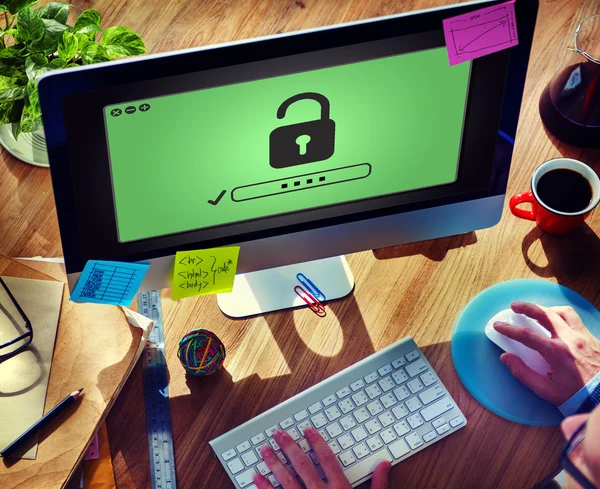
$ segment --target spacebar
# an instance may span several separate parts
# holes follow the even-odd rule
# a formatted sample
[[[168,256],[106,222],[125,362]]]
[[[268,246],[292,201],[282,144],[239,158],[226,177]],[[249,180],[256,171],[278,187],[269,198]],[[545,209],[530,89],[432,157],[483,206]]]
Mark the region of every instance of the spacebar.
[[[343,471],[351,485],[372,473],[379,463],[385,460],[392,462],[394,460],[386,448],[379,451],[373,454],[354,465]]]

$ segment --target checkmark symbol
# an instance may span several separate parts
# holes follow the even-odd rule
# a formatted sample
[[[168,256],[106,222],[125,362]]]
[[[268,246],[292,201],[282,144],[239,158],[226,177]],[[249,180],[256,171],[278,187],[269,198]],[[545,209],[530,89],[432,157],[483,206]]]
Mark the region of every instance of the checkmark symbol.
[[[214,200],[208,200],[208,203],[215,206],[217,205],[225,194],[226,192],[226,190],[222,190],[218,197]]]

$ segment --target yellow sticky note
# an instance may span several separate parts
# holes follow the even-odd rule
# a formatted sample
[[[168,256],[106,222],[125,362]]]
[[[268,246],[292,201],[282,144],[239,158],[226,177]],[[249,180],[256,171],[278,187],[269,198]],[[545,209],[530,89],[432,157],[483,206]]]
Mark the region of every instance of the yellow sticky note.
[[[176,252],[172,290],[172,299],[176,300],[192,296],[214,294],[226,292],[231,292],[237,267],[240,246],[233,246],[201,250]]]

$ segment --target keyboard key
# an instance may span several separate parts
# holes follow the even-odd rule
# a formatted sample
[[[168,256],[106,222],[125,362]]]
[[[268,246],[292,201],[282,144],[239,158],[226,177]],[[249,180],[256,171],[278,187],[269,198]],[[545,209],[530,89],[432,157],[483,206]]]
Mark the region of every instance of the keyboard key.
[[[392,424],[396,421],[395,417],[388,411],[378,416],[379,422],[380,420],[382,427],[386,427]]]
[[[264,447],[269,446],[268,443],[263,443],[255,448],[255,450],[257,454],[259,459],[261,460],[263,459],[262,456],[261,452]]]
[[[251,448],[251,444],[247,441],[244,441],[244,442],[237,445],[236,448],[239,453],[241,453]]]
[[[379,400],[381,400],[380,401],[386,409],[396,404],[397,402],[395,397],[390,393],[383,395]]]
[[[331,406],[325,410],[325,413],[329,421],[333,421],[341,417],[341,413],[337,406]]]
[[[372,435],[376,433],[381,430],[381,425],[377,419],[371,419],[364,425],[368,432]]]
[[[437,437],[437,435],[435,431],[431,431],[423,435],[423,440],[426,442],[428,442],[432,440]]]
[[[453,418],[450,422],[450,426],[454,428],[455,427],[461,425],[463,422],[464,421],[462,417],[459,417],[461,416]]]
[[[364,442],[355,446],[352,450],[358,460],[365,458],[370,452],[366,444]]]
[[[336,394],[339,399],[344,399],[342,398],[346,397],[352,393],[351,389],[347,386],[337,391]]]
[[[388,448],[395,459],[399,459],[410,452],[408,445],[403,440],[399,440],[388,446]]]
[[[370,415],[366,409],[367,408],[360,408],[355,411],[354,410],[353,416],[354,416],[358,423],[362,423],[371,417],[370,416]]]
[[[382,405],[381,404],[378,400],[375,400],[367,405],[367,410],[372,414],[370,415],[375,416],[379,414],[384,410]]]
[[[378,383],[383,392],[387,392],[395,388],[396,384],[392,381],[391,377],[388,376],[383,379],[379,380]]]
[[[240,472],[244,469],[244,465],[240,459],[236,458],[227,463],[227,465],[229,469],[234,475]]]
[[[392,362],[392,366],[394,369],[398,369],[399,368],[407,363],[404,357],[403,356],[398,358]]]
[[[331,438],[335,438],[343,433],[343,431],[338,422],[334,422],[327,426],[326,429],[327,432],[330,437]]]
[[[350,450],[348,451],[343,453],[339,455],[337,456],[344,467],[347,467],[356,462],[356,459],[351,451]]]
[[[411,378],[416,376],[422,373],[428,369],[427,365],[424,360],[421,358],[406,366],[405,369],[407,373]]]
[[[289,462],[288,461],[285,456],[282,452],[276,452],[276,454],[278,458],[281,462],[281,463],[285,465]]]
[[[432,422],[432,426],[435,428],[437,428],[446,423],[446,421],[444,417],[443,416],[437,419]]]
[[[381,462],[385,460],[392,462],[392,458],[386,449],[382,449],[361,460],[344,471],[346,477],[351,485],[362,479],[373,472],[376,466]]]
[[[405,438],[406,441],[413,450],[420,447],[420,446],[425,445],[423,441],[416,432],[414,432],[410,434]]]
[[[377,384],[373,384],[369,386],[365,389],[365,391],[371,400],[378,397],[383,393]]]
[[[310,452],[309,456],[313,462],[313,464],[318,465],[319,463],[318,459],[315,452]]]
[[[274,439],[269,439],[269,443],[274,451],[278,451],[281,450],[281,449],[277,443]]]
[[[318,430],[318,431],[321,436],[326,442],[329,441],[329,436],[326,431],[325,429],[320,429],[322,430]]]
[[[401,386],[393,391],[394,394],[399,401],[402,401],[407,398],[410,397],[410,393],[407,388],[406,386]]]
[[[356,422],[355,422],[353,417],[349,415],[340,419],[340,423],[342,427],[345,431],[347,431],[355,427],[356,426]]]
[[[397,436],[394,430],[393,430],[389,428],[385,429],[379,434],[385,444],[389,444],[393,441],[397,439]]]
[[[340,436],[337,441],[342,450],[346,450],[355,444],[354,440],[349,434],[345,434],[341,436]]]
[[[421,380],[426,387],[431,385],[436,382],[436,378],[434,374],[430,371],[426,372],[420,376]]]
[[[365,385],[364,381],[361,379],[360,379],[350,384],[350,387],[353,392],[355,392],[363,388]]]
[[[262,433],[258,433],[258,434],[252,437],[251,440],[252,444],[257,445],[265,441],[266,439],[265,435]]]
[[[424,423],[423,419],[418,413],[408,417],[407,420],[410,425],[412,429],[416,429],[418,427],[423,425]]]
[[[364,377],[364,381],[368,384],[369,384],[376,381],[379,377],[378,373],[374,371]]]
[[[240,488],[244,488],[252,484],[253,484],[253,478],[256,473],[253,467],[244,472],[239,475],[235,477],[235,479]]]
[[[418,394],[420,399],[423,404],[428,404],[439,398],[444,396],[444,391],[438,383],[433,386]]]
[[[408,378],[409,378],[404,370],[405,369],[400,369],[392,374],[392,377],[398,386],[399,385],[408,380]]]
[[[409,432],[410,432],[410,428],[405,420],[401,421],[395,425],[393,427],[396,432],[398,436],[402,436]]]
[[[407,385],[410,391],[414,394],[422,390],[423,390],[424,387],[420,381],[420,379],[416,378],[407,383]]]
[[[353,410],[355,407],[351,400],[348,398],[349,399],[345,399],[338,404],[339,409],[340,409],[343,414],[346,414]]]
[[[406,409],[404,405],[400,404],[392,409],[392,412],[397,419],[399,420],[403,418],[409,414],[407,409]]]
[[[304,432],[306,428],[311,426],[311,425],[310,421],[306,420],[296,425],[296,427],[299,433],[303,436],[304,436]]]
[[[326,407],[331,405],[338,401],[335,395],[333,393],[322,400],[322,404]]]
[[[267,429],[266,432],[267,437],[273,437],[274,433],[279,429],[277,425],[274,425]]]
[[[336,453],[336,455],[341,452],[341,449],[336,441],[333,440],[328,443],[328,444],[335,455]]]
[[[254,453],[253,451],[247,451],[249,452],[244,453],[241,457],[247,467],[248,467],[252,466],[258,462],[258,458],[257,457]]]
[[[450,425],[446,423],[435,429],[439,435],[441,435],[449,431],[450,429]]]
[[[352,399],[357,407],[359,407],[367,403],[369,400],[364,391],[360,391],[362,392],[357,393],[352,396]]]
[[[228,450],[221,455],[224,461],[227,461],[236,456],[236,451],[233,449],[229,449],[231,450]]]
[[[295,427],[293,427],[286,431],[294,441],[298,441],[301,437],[299,433]]]
[[[368,434],[362,426],[360,426],[351,431],[352,436],[353,436],[356,441],[356,442],[360,442],[365,439],[368,438]]]
[[[383,447],[384,445],[379,436],[375,435],[366,441],[367,445],[371,451],[376,451]]]
[[[308,407],[308,410],[310,414],[314,414],[323,408],[320,402],[317,402]]]
[[[294,425],[294,422],[292,418],[290,416],[279,423],[281,429],[285,430]]]
[[[406,354],[406,358],[408,362],[411,362],[419,357],[419,354],[418,350],[413,350]]]
[[[321,413],[319,413],[311,418],[311,420],[316,429],[319,429],[327,424],[327,420],[325,416]]]
[[[277,478],[272,474],[267,477],[272,486],[275,488],[281,487],[281,485],[277,479]]]
[[[430,405],[422,410],[421,414],[425,420],[425,421],[429,421],[443,413],[455,407],[451,400],[447,397],[443,397],[443,398]]]
[[[299,422],[307,418],[308,418],[309,415],[307,411],[305,410],[301,410],[301,411],[295,414],[294,415],[294,419],[298,422]]]
[[[388,374],[393,371],[392,365],[390,364],[388,364],[378,369],[378,372],[380,376],[384,376]]]
[[[414,412],[423,406],[417,397],[412,397],[414,398],[408,399],[405,403],[410,412]]]
[[[306,453],[310,452],[311,448],[307,440],[305,439],[301,439],[303,440],[298,441],[298,444],[303,451],[305,453]]]

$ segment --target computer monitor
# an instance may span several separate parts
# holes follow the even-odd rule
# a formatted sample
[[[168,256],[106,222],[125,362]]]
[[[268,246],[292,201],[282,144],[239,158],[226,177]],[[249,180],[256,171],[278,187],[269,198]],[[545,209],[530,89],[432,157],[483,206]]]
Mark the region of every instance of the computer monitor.
[[[283,288],[292,290],[278,267],[299,263],[322,281],[342,271],[340,290],[353,288],[346,264],[340,258],[321,263],[314,260],[365,250],[469,232],[494,225],[501,217],[515,134],[537,11],[537,1],[517,0],[515,6],[519,45],[450,67],[442,26],[443,19],[503,2],[481,1],[233,43],[117,61],[50,73],[40,81],[39,90],[67,274],[72,287],[88,259],[151,262],[142,290],[168,286],[176,251],[240,245],[238,273],[272,270],[275,274],[247,275],[246,285],[262,303]],[[506,28],[501,17],[493,28]]]

